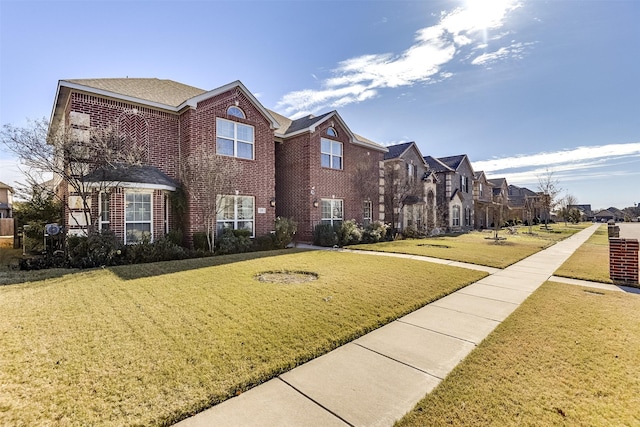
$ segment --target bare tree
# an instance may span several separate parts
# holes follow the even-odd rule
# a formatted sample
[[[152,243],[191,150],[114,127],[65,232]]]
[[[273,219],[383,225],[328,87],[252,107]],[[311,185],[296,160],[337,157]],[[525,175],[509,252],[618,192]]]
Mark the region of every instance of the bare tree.
[[[205,147],[198,147],[187,159],[182,172],[184,181],[187,185],[189,197],[194,201],[194,206],[199,206],[202,225],[206,233],[209,250],[213,253],[215,246],[215,237],[217,220],[225,206],[223,197],[230,194],[242,173],[242,163],[232,158],[219,155]]]
[[[565,222],[565,225],[567,225],[568,221],[572,220],[573,221],[576,215],[575,215],[574,211],[577,210],[575,206],[577,203],[577,199],[571,194],[567,193],[563,198],[559,200],[560,212]]]
[[[546,169],[544,173],[538,176],[538,189],[540,193],[539,201],[541,209],[545,212],[545,229],[548,229],[548,223],[551,211],[558,204],[557,196],[562,190],[559,186],[559,181],[554,176],[554,172],[548,169]]]
[[[401,167],[402,163],[396,162],[390,162],[385,165],[385,215],[388,213],[393,228],[397,230],[402,226],[398,224],[405,205],[413,199],[417,198],[422,200],[423,187],[421,178],[408,173],[405,169]]]
[[[90,196],[95,192],[105,192],[118,185],[119,172],[133,165],[140,164],[144,156],[143,149],[137,143],[121,135],[112,127],[99,127],[79,129],[71,126],[53,128],[46,119],[31,120],[28,126],[23,128],[5,124],[0,132],[0,141],[12,152],[16,155],[23,166],[23,170],[28,186],[37,186],[51,179],[57,184],[67,187],[60,187],[53,194],[67,208],[71,208],[69,193],[76,193],[81,206],[84,225],[73,215],[76,225],[86,226],[88,232],[94,232],[98,210],[90,210]]]

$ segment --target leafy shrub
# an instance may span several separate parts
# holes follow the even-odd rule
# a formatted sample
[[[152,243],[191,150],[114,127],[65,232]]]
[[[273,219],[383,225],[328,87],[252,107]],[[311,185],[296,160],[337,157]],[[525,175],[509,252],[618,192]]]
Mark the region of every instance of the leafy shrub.
[[[275,234],[271,233],[254,238],[253,249],[257,251],[266,251],[276,249],[275,240]]]
[[[92,233],[87,236],[67,236],[67,258],[69,266],[75,268],[91,268],[101,266],[117,265],[123,263],[123,258],[124,246],[119,239],[113,232],[107,230],[105,231]]]
[[[338,245],[342,247],[351,244],[355,244],[359,243],[362,237],[362,230],[354,220],[348,220],[343,222],[337,230]]]
[[[389,226],[379,221],[376,221],[366,226],[362,234],[362,243],[376,243],[385,240],[388,230]]]
[[[195,232],[193,235],[193,246],[194,250],[199,251],[209,251],[209,246],[207,238],[207,234],[204,232]]]
[[[313,236],[315,245],[327,247],[332,247],[338,243],[338,237],[335,231],[333,226],[330,224],[320,223],[315,226]]]
[[[424,237],[424,233],[420,231],[414,226],[407,226],[402,232],[403,237],[406,239],[415,239],[419,238]]]
[[[217,253],[222,254],[227,254],[242,253],[250,251],[252,247],[252,243],[250,238],[251,234],[251,231],[244,229],[234,230],[227,228],[225,228],[222,235],[217,241]]]
[[[183,230],[176,229],[178,230],[172,230],[168,232],[165,236],[165,238],[176,245],[180,246],[184,246],[184,235],[182,231]]]
[[[297,223],[292,219],[284,217],[277,217],[275,221],[275,229],[273,241],[274,247],[281,249],[286,248],[293,240],[294,235],[297,231]]]

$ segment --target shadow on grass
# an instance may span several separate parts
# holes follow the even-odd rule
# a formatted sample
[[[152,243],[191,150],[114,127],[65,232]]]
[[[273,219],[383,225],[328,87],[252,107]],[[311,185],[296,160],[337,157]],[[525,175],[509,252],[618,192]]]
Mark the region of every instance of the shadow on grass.
[[[273,257],[309,251],[305,249],[290,248],[279,250],[253,252],[238,254],[214,256],[209,257],[170,261],[128,265],[109,267],[109,270],[123,280],[132,280],[174,273],[184,271],[193,270],[251,260],[268,257]]]
[[[291,248],[280,250],[253,252],[240,254],[215,256],[172,261],[168,261],[107,267],[107,269],[123,280],[133,280],[141,278],[157,276],[179,272],[239,262],[267,257],[271,257],[308,251],[309,249]],[[100,267],[93,269],[70,269],[56,268],[26,271],[20,270],[15,266],[3,261],[2,250],[0,252],[0,286],[19,284],[44,280],[60,278],[67,275],[91,271],[100,269]]]

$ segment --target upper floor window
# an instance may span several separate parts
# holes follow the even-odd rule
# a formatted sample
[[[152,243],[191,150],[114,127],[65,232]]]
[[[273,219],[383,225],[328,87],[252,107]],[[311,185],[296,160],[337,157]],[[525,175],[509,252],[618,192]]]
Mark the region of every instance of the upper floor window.
[[[417,170],[416,166],[412,163],[406,163],[407,176],[409,180],[417,180]]]
[[[245,119],[246,117],[244,113],[239,107],[235,106],[232,106],[228,108],[227,113],[230,116],[232,116],[240,118]]]
[[[342,162],[343,156],[343,152],[342,143],[323,138],[321,138],[321,166],[323,167],[342,170],[343,166]]]
[[[247,159],[254,159],[254,130],[253,126],[246,125],[228,120],[217,118],[216,121],[216,150],[217,154]]]
[[[469,178],[466,176],[462,176],[461,174],[460,179],[461,186],[460,184],[461,190],[462,192],[467,193],[469,192]]]
[[[481,183],[479,183],[479,193],[480,197],[483,197],[484,195],[483,188],[483,184]]]
[[[337,133],[333,127],[329,127],[326,132],[327,135],[333,137],[337,137]]]

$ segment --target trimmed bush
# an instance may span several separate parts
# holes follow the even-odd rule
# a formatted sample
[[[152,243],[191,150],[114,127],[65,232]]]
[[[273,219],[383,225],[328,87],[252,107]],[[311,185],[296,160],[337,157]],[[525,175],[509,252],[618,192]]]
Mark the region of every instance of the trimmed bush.
[[[287,247],[293,240],[294,235],[297,231],[297,222],[296,222],[289,218],[283,217],[277,217],[275,221],[275,229],[273,241],[274,247],[277,249],[283,249]]]
[[[360,242],[362,237],[362,230],[354,220],[349,220],[343,222],[337,231],[338,245],[341,247],[351,244],[356,244]]]
[[[91,268],[101,266],[108,266],[122,264],[123,260],[124,246],[117,236],[109,230],[92,233],[87,236],[67,236],[67,260],[70,267],[75,268]]]
[[[252,248],[251,235],[251,231],[244,229],[234,230],[227,228],[223,232],[222,236],[217,239],[217,253],[222,255],[225,254],[229,254],[249,252]]]
[[[332,247],[338,243],[338,237],[334,228],[331,224],[321,223],[315,226],[313,235],[314,239],[314,245],[322,246],[327,247]]]
[[[379,221],[376,221],[366,226],[362,234],[362,243],[376,243],[385,240],[389,226]]]

